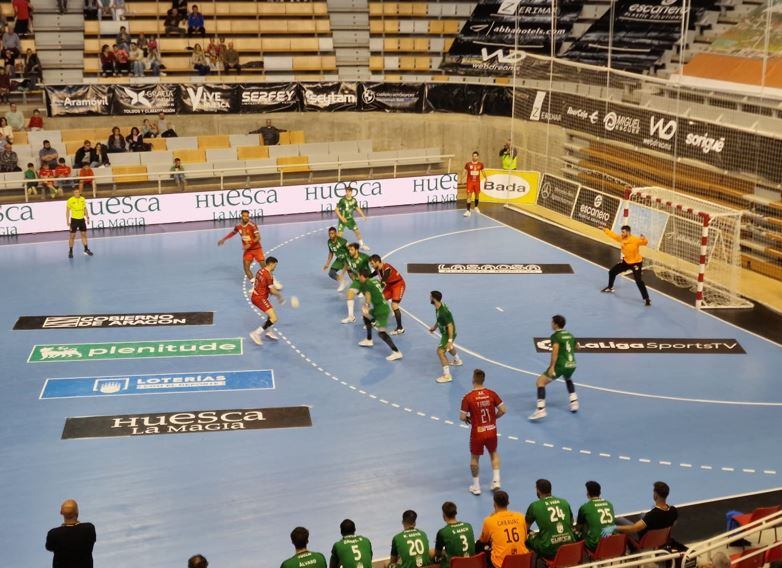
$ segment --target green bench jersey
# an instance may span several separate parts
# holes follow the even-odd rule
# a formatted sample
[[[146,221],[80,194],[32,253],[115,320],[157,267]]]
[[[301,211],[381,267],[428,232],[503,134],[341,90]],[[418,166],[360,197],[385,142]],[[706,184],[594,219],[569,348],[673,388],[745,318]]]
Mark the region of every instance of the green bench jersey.
[[[337,209],[343,217],[347,220],[352,219],[354,212],[358,209],[359,205],[355,197],[351,197],[350,200],[345,197],[338,200]]]
[[[577,524],[584,527],[582,535],[588,548],[594,550],[602,536],[603,529],[613,526],[615,517],[612,504],[608,501],[599,497],[598,499],[591,499],[582,505],[579,509],[577,519]]]
[[[332,550],[332,558],[338,559],[340,565],[344,568],[371,568],[372,564],[372,547],[370,541],[366,538],[362,536],[346,536],[334,544]]]
[[[532,503],[527,510],[526,517],[533,520],[537,524],[538,533],[530,536],[528,540],[530,547],[545,557],[552,559],[560,545],[576,542],[572,527],[573,523],[571,507],[567,501],[553,496],[549,496]]]
[[[304,551],[295,555],[281,564],[281,568],[327,568],[327,565],[325,557],[322,553],[308,551]]]
[[[347,245],[347,240],[341,237],[337,237],[335,241],[328,239],[327,244],[328,250],[333,254],[336,259],[344,259],[348,256]]]
[[[435,551],[445,550],[441,562],[441,568],[447,568],[450,564],[450,559],[454,557],[467,557],[472,556],[475,552],[475,540],[472,526],[468,523],[464,522],[458,522],[453,524],[449,524],[439,530],[436,536]]]
[[[399,558],[397,566],[400,568],[420,568],[431,564],[431,560],[429,554],[429,544],[427,536],[421,531],[417,529],[409,529],[399,533],[392,539],[391,555]]]
[[[551,344],[553,349],[554,344],[558,344],[559,348],[557,358],[555,364],[555,368],[568,369],[576,369],[575,352],[575,339],[567,330],[556,330],[550,337]]]
[[[371,273],[372,271],[369,265],[369,255],[362,252],[359,252],[357,257],[355,258],[349,255],[345,258],[348,266],[349,271],[357,277],[358,273],[364,270]]]

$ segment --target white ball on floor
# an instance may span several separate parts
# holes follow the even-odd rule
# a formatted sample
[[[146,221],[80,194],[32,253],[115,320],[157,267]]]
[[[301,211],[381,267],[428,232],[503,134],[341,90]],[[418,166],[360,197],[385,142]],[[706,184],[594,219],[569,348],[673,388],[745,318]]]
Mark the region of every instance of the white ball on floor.
[[[291,296],[290,300],[290,304],[292,308],[297,309],[300,307],[300,302],[297,296]]]
[[[277,280],[277,278],[274,278],[273,281],[273,287],[278,291],[283,289],[283,287],[282,283]]]

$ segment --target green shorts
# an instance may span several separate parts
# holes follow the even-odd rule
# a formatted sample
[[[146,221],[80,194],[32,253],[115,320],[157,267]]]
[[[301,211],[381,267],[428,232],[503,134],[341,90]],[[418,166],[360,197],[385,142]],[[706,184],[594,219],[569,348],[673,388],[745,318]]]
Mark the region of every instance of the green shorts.
[[[339,234],[343,233],[345,229],[349,229],[354,232],[357,228],[357,223],[353,217],[348,217],[344,223],[340,221],[337,228]]]
[[[552,377],[548,377],[553,380],[562,377],[569,380],[574,373],[576,369],[575,367],[567,368],[563,366],[555,366],[554,372],[556,376]]]
[[[442,334],[438,348],[441,349],[445,350],[448,342],[448,338],[447,333]],[[454,333],[454,341],[455,341],[457,333]]]
[[[381,331],[384,331],[388,324],[388,320],[390,313],[390,309],[387,306],[383,307],[376,307],[370,310],[370,317],[374,320],[376,328]]]
[[[334,270],[338,272],[342,270],[343,270],[346,265],[346,259],[337,257],[332,263],[330,267],[330,269]]]

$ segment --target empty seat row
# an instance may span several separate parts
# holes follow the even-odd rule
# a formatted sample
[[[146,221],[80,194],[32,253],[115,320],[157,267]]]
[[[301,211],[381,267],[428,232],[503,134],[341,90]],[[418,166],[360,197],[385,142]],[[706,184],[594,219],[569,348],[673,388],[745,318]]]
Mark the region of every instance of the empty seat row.
[[[464,20],[407,20],[385,19],[370,19],[370,33],[374,35],[391,34],[419,34],[442,35],[457,35],[464,23]]]
[[[213,23],[207,23],[209,34],[282,35],[298,35],[331,34],[329,19],[307,20],[271,20],[235,19],[233,20],[219,20]],[[85,21],[85,37],[114,37],[119,30],[120,25],[125,26],[130,34],[135,35],[142,33],[150,35],[165,34],[165,29],[163,21],[157,20],[130,20],[121,22],[109,21],[100,22],[90,21]]]
[[[241,16],[299,16],[303,17],[312,16],[328,16],[327,2],[303,2],[299,3],[281,2],[241,2],[211,1],[207,0],[198,2],[199,11],[206,17]],[[167,10],[171,8],[171,4],[167,2],[134,2],[127,4],[127,16],[131,18],[165,16]]]

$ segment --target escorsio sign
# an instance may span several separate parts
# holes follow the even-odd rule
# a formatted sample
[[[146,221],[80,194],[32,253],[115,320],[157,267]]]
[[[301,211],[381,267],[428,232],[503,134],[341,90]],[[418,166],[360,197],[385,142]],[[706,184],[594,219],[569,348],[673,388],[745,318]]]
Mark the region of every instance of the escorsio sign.
[[[331,211],[349,186],[364,207],[380,207],[455,201],[457,192],[457,174],[438,175],[376,180],[369,180],[274,187],[237,189],[219,191],[137,196],[120,196],[87,200],[90,228],[128,227],[183,222],[233,219],[239,217],[241,209],[248,209],[252,217]],[[65,230],[64,215],[64,201],[0,205],[0,235],[14,235]]]

